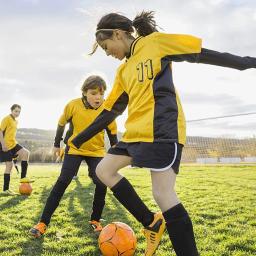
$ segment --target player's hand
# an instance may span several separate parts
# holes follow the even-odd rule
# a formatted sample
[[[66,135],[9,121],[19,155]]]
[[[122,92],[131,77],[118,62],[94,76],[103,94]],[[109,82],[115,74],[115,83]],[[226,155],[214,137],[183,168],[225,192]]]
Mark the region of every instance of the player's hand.
[[[8,149],[5,144],[2,144],[2,149],[5,153],[6,151],[7,153]]]
[[[57,147],[53,147],[52,151],[54,156],[59,157],[60,155],[60,151],[61,149]]]

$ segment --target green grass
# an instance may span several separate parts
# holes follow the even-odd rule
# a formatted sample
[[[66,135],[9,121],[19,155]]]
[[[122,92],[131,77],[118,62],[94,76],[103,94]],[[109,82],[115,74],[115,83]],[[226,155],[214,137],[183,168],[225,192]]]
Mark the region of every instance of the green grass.
[[[189,212],[193,222],[196,239],[202,256],[230,256],[248,256],[256,255],[256,166],[182,166],[181,172],[178,176],[176,186],[177,193]],[[21,255],[55,255],[91,255],[100,256],[97,244],[97,237],[92,233],[87,223],[90,213],[92,198],[94,187],[87,176],[86,166],[80,169],[78,181],[72,181],[55,213],[45,236],[39,239],[33,239],[28,236],[28,231],[38,220],[48,195],[59,173],[60,165],[30,165],[29,172],[36,180],[33,184],[33,193],[30,197],[20,196],[0,196],[0,255],[4,256]],[[143,237],[140,231],[141,227],[114,198],[110,191],[107,196],[107,201],[103,216],[107,223],[114,221],[123,221],[132,227],[137,235],[138,243],[136,255],[142,255],[145,245]],[[151,193],[150,177],[148,171],[143,169],[124,169],[123,173],[133,184],[138,192],[152,210],[158,210]],[[175,255],[172,249],[167,234],[165,234],[156,255],[160,256]],[[11,186],[17,189],[19,178],[14,171],[11,180]],[[0,179],[0,186],[2,187],[3,175]],[[3,164],[0,169],[3,174]]]

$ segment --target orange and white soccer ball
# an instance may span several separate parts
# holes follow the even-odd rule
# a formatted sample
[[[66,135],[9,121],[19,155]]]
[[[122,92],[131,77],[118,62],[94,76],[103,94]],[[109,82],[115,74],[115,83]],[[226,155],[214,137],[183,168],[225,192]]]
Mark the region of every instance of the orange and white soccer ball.
[[[104,227],[100,234],[98,239],[99,247],[103,255],[104,256],[133,256],[135,252],[136,248],[137,240],[135,235],[131,227],[130,228],[127,224],[120,222],[113,222]]]

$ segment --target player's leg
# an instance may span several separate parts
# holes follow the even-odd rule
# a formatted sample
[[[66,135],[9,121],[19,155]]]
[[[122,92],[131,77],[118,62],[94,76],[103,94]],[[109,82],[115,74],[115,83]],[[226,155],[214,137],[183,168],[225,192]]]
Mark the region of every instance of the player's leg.
[[[111,189],[114,195],[121,204],[145,227],[145,233],[147,229],[148,231],[149,237],[145,234],[147,242],[146,256],[150,256],[153,255],[158,246],[162,235],[165,228],[165,223],[163,217],[161,213],[154,213],[147,208],[147,207],[137,194],[133,187],[125,177],[121,176],[118,172],[118,170],[130,164],[131,164],[131,157],[124,155],[119,155],[107,154],[103,159],[98,165],[96,171],[97,176]],[[150,238],[153,236],[156,238],[153,242]]]
[[[175,251],[178,256],[198,256],[198,253],[194,236],[193,228],[191,220],[186,210],[178,198],[174,189],[176,179],[176,175],[175,171],[171,168],[164,171],[151,171],[152,185],[153,195],[155,200],[159,206],[163,213],[166,223],[167,230]]]
[[[76,172],[79,168],[82,160],[82,156],[70,155],[65,155],[64,160],[61,171],[61,173],[57,181],[53,187],[47,200],[42,214],[39,223],[30,230],[30,234],[35,237],[38,237],[45,233],[47,225],[50,223],[50,220],[54,212],[58,206],[61,199],[66,189],[72,180],[73,177]]]
[[[107,190],[107,189],[106,185],[102,183],[96,175],[96,168],[98,164],[102,159],[102,157],[86,157],[86,162],[88,166],[88,172],[89,176],[92,180],[95,185],[94,196],[93,200],[92,211],[89,223],[95,232],[98,232],[102,230],[102,226],[100,222],[100,221],[105,203],[105,198]]]
[[[152,222],[154,214],[149,210],[139,197],[133,187],[126,178],[119,174],[118,171],[122,168],[130,164],[131,164],[131,157],[125,155],[121,155],[107,154],[98,165],[96,169],[96,173],[100,180],[109,187],[112,191],[114,195],[125,208],[140,222],[145,226],[149,225]]]
[[[10,179],[11,171],[13,167],[13,162],[11,161],[6,161],[5,163],[4,180],[3,186],[3,190],[5,194],[12,195],[16,193],[12,192],[9,188],[10,184]]]
[[[26,149],[20,146],[21,147],[16,153],[21,161],[21,179],[25,178],[27,175],[28,164],[29,158],[30,153],[29,150]],[[27,179],[26,181],[29,182]],[[18,144],[17,146],[19,146]],[[25,179],[23,180],[25,181]],[[21,181],[22,183],[22,180]]]

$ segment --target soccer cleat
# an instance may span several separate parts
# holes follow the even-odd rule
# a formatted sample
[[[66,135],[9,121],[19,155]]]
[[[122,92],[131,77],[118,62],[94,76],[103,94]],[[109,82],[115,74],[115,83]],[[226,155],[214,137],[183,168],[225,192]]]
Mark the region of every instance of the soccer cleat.
[[[28,178],[29,177],[25,177],[20,179],[20,183],[32,183],[35,181]]]
[[[31,228],[29,232],[31,236],[35,236],[33,237],[38,238],[46,232],[47,227],[45,223],[41,222],[39,222],[39,223],[32,228]]]
[[[154,214],[154,219],[152,223],[148,226],[144,228],[144,234],[146,238],[147,246],[146,250],[145,251],[145,256],[153,256],[160,242],[162,236],[165,230],[165,221],[163,217],[161,212],[159,212]]]
[[[101,232],[103,228],[100,222],[98,221],[91,220],[90,222],[89,220],[89,223],[94,232]]]
[[[1,193],[4,195],[10,196],[19,195],[19,194],[8,189],[9,190],[5,190]]]

